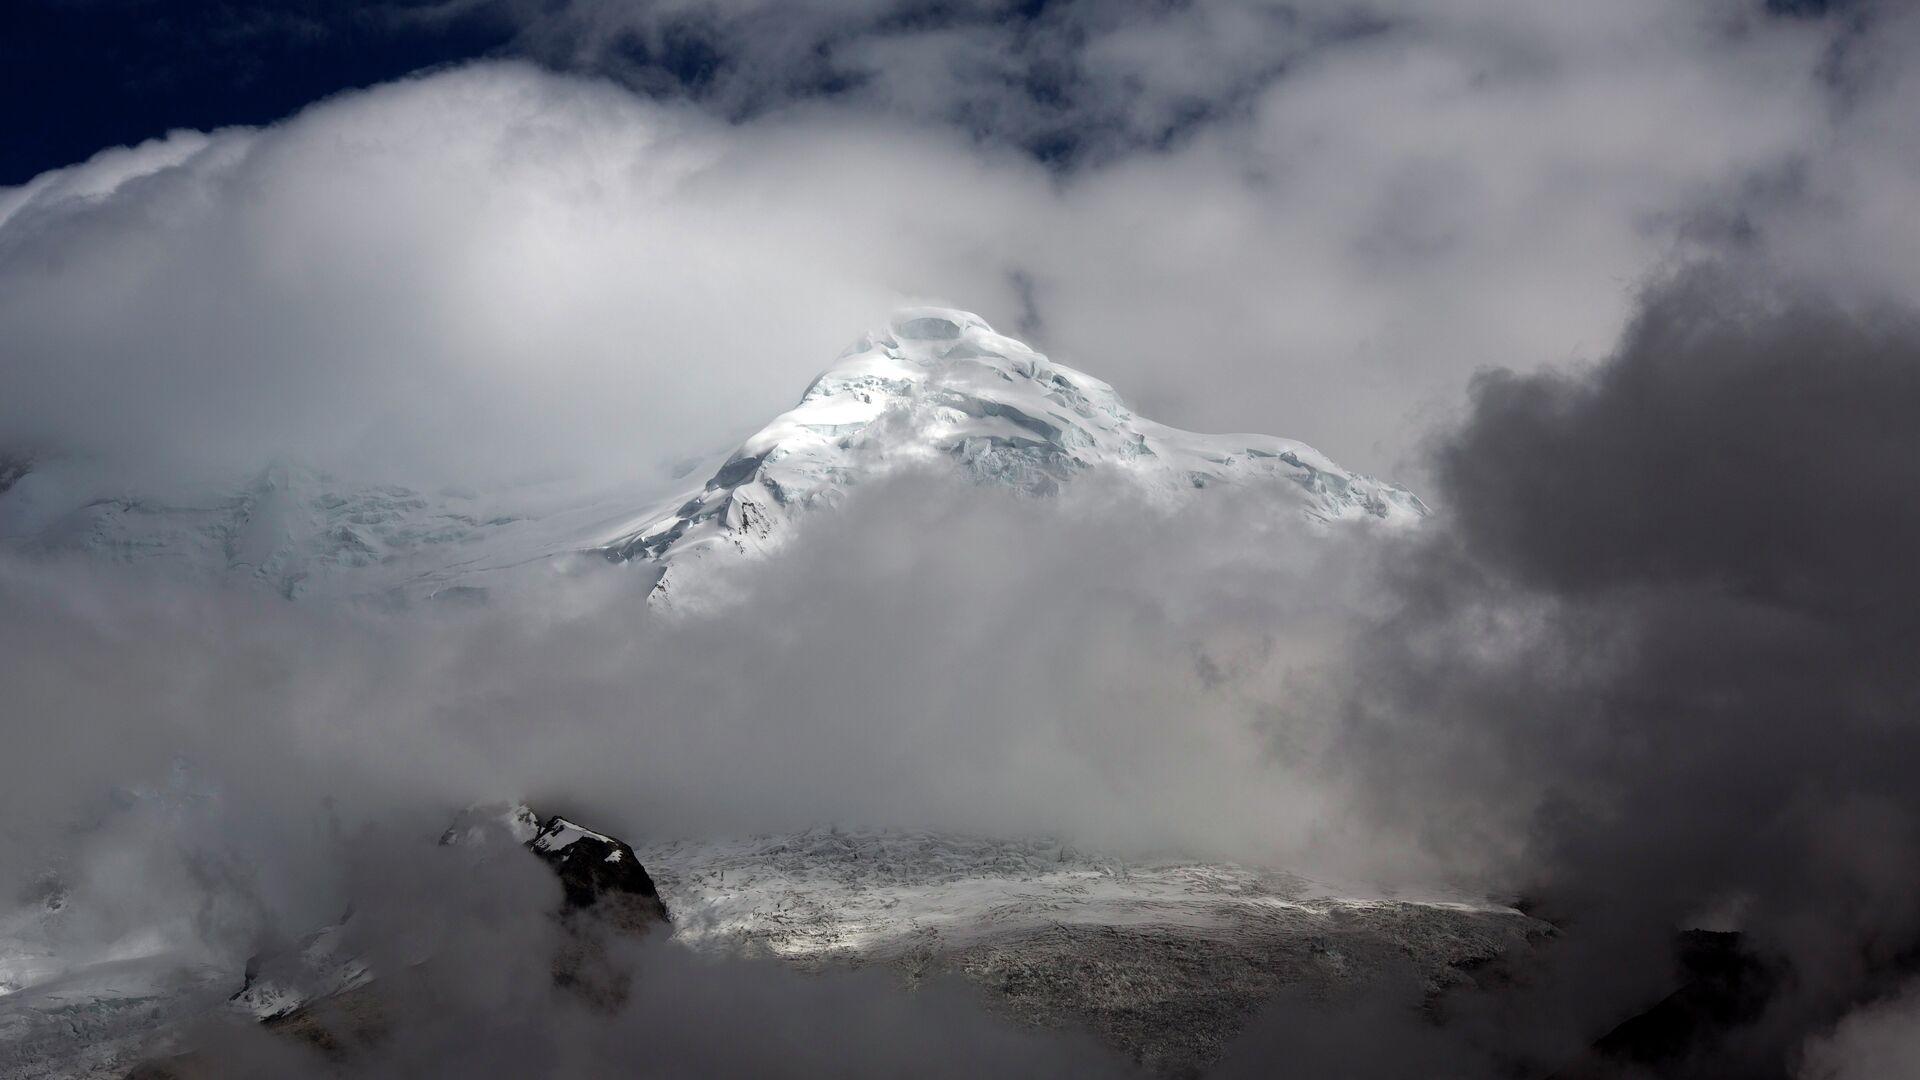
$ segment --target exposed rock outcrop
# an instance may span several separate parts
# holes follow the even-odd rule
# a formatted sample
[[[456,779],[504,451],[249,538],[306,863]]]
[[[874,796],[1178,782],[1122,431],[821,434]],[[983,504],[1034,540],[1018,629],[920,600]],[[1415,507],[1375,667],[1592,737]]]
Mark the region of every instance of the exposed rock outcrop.
[[[526,845],[553,869],[563,886],[568,911],[590,911],[620,930],[644,931],[671,919],[653,881],[632,848],[623,841],[586,829],[562,817],[553,816]]]

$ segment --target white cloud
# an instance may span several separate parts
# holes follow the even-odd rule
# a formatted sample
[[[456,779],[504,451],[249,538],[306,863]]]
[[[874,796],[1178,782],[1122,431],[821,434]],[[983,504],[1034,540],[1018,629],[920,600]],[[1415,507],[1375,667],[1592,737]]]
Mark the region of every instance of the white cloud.
[[[1920,1070],[1920,999],[1911,991],[1868,1006],[1845,1017],[1830,1035],[1809,1042],[1799,1074],[1803,1080],[1879,1080],[1890,1077],[1913,1075]]]
[[[1177,19],[1106,26],[1075,59],[1134,112],[1227,94],[1233,107],[1168,150],[1134,152],[1061,175],[928,116],[969,88],[894,71],[872,95],[797,103],[730,126],[693,107],[649,102],[613,85],[488,63],[343,96],[265,130],[176,135],[0,193],[0,330],[10,361],[0,433],[103,450],[176,472],[186,463],[243,469],[278,453],[414,479],[590,465],[628,477],[650,475],[666,457],[716,448],[784,406],[856,330],[902,299],[948,301],[1017,330],[1028,282],[1042,321],[1037,344],[1116,383],[1144,412],[1191,429],[1262,430],[1301,438],[1362,469],[1406,477],[1421,418],[1452,406],[1465,375],[1481,365],[1530,366],[1603,352],[1646,271],[1729,221],[1763,240],[1766,253],[1864,290],[1910,291],[1911,142],[1895,119],[1912,82],[1894,70],[1861,81],[1844,109],[1822,78],[1838,23],[1761,21],[1736,5],[1623,4],[1576,16],[1493,2],[1397,10],[1369,35],[1323,41],[1345,7],[1316,8],[1294,24],[1203,4]],[[1285,74],[1243,92],[1253,24],[1292,59]],[[1194,83],[1211,58],[1221,75]]]

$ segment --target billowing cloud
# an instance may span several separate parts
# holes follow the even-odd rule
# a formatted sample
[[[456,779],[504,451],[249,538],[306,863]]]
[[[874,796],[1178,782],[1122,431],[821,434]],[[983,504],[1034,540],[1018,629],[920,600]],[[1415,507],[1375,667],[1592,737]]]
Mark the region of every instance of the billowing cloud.
[[[789,1075],[897,1073],[904,1062],[1107,1074],[1117,1062],[1078,1045],[1011,1029],[953,990],[905,996],[887,974],[814,979],[757,965],[713,965],[661,948],[636,957],[636,997],[615,1016],[587,1015],[536,977],[551,950],[539,919],[553,889],[541,870],[463,869],[432,841],[462,804],[520,797],[636,840],[740,835],[824,824],[1057,836],[1102,850],[1227,855],[1297,866],[1308,853],[1353,876],[1419,873],[1328,814],[1333,794],[1317,781],[1325,734],[1276,706],[1296,669],[1324,658],[1353,581],[1350,549],[1323,544],[1283,487],[1200,490],[1183,506],[1153,506],[1091,474],[1049,500],[975,487],[946,474],[906,474],[860,490],[834,513],[814,515],[772,559],[737,566],[744,603],[712,612],[648,612],[648,575],[611,565],[483,606],[384,611],[296,604],[260,593],[186,586],[131,569],[8,558],[0,564],[0,665],[17,753],[0,765],[8,826],[0,836],[0,895],[60,888],[64,907],[40,941],[52,972],[134,956],[233,977],[250,953],[336,920],[348,906],[388,972],[427,952],[440,959],[397,989],[398,1039],[363,1063],[369,1075],[403,1074],[422,1060],[472,1060],[480,1075],[513,1075],[528,1060],[583,1076],[685,1057],[693,1074],[738,1067]],[[190,1040],[220,1058],[298,1076],[300,1054],[219,1026]],[[769,1033],[746,1043],[718,1036],[714,1024],[751,1022]],[[809,1043],[821,1028],[856,1034]]]
[[[1807,1080],[1863,1080],[1908,1074],[1920,1067],[1920,1015],[1910,992],[1866,1007],[1845,1019],[1831,1034],[1809,1045],[1800,1075]]]
[[[1437,454],[1447,520],[1396,559],[1386,582],[1395,599],[1356,654],[1339,737],[1374,813],[1415,831],[1449,866],[1478,867],[1570,928],[1566,942],[1543,955],[1548,969],[1478,1034],[1509,1053],[1518,1029],[1565,1053],[1666,992],[1674,932],[1688,926],[1742,930],[1746,948],[1785,967],[1762,1014],[1694,1065],[1712,1075],[1782,1075],[1802,1040],[1895,983],[1920,936],[1916,850],[1920,815],[1906,765],[1920,757],[1919,686],[1906,655],[1920,584],[1905,553],[1920,541],[1920,516],[1893,494],[1920,481],[1913,417],[1920,414],[1920,324],[1909,309],[1850,310],[1716,270],[1692,270],[1654,288],[1615,355],[1588,370],[1482,377],[1466,420]]]
[[[1276,722],[1270,683],[1322,656],[1343,615],[1354,559],[1317,539],[1280,491],[1195,499],[1173,513],[1089,478],[1057,500],[1034,500],[913,473],[863,491],[841,511],[817,517],[768,563],[735,567],[746,603],[716,612],[665,616],[645,610],[646,575],[611,566],[470,612],[433,608],[391,615],[291,607],[272,597],[173,590],[149,577],[22,562],[9,565],[9,656],[22,724],[45,723],[42,761],[13,778],[12,794],[28,806],[60,798],[67,774],[84,790],[159,781],[175,759],[219,773],[222,788],[247,787],[277,753],[308,761],[308,803],[360,801],[337,784],[365,780],[433,802],[519,795],[586,801],[632,833],[796,828],[823,821],[1008,830],[1063,829],[1141,845],[1215,846],[1250,854],[1312,824],[1261,735]]]
[[[1132,21],[1076,8],[1027,23],[1028,51],[1061,51],[1070,128],[1104,131],[1103,111],[1142,127],[1064,172],[951,119],[952,106],[1009,81],[963,59],[997,50],[1003,30],[847,33],[870,92],[780,97],[778,106],[745,113],[504,63],[471,66],[328,101],[271,128],[180,135],[0,192],[0,323],[10,362],[0,425],[7,440],[107,452],[177,474],[186,465],[246,469],[279,455],[411,480],[590,467],[644,479],[665,459],[724,444],[784,405],[850,336],[903,298],[964,306],[1113,382],[1147,414],[1195,430],[1264,430],[1302,438],[1362,470],[1402,476],[1415,468],[1408,433],[1441,411],[1468,371],[1592,355],[1613,338],[1646,267],[1700,244],[1824,272],[1852,292],[1906,292],[1912,146],[1897,121],[1913,83],[1893,59],[1904,25],[1888,15],[1863,39],[1842,19],[1770,19],[1741,5],[1617,5],[1573,18],[1491,3],[1364,14],[1310,6],[1293,15],[1200,4]],[[726,77],[748,78],[854,15],[804,7],[781,17],[725,6],[703,10],[745,57]],[[1034,96],[1023,76],[1020,104],[965,106],[1020,128]],[[1172,140],[1153,135],[1169,120],[1223,102]],[[567,7],[576,20],[629,21]],[[1257,56],[1286,59],[1255,79]]]
[[[370,890],[365,852],[431,834],[472,799],[561,801],[630,837],[846,823],[1039,832],[1416,881],[1437,874],[1534,899],[1573,929],[1513,993],[1459,1006],[1453,1031],[1398,1027],[1412,1000],[1381,998],[1371,1066],[1388,1076],[1411,1060],[1551,1066],[1665,987],[1674,928],[1730,921],[1795,978],[1716,1063],[1843,1072],[1897,1048],[1903,1005],[1876,1006],[1916,941],[1911,650],[1920,352],[1915,300],[1914,18],[1886,6],[1782,19],[1744,2],[1606,4],[1578,13],[1493,1],[1373,9],[1187,4],[1131,20],[1075,5],[1005,23],[877,5],[538,6],[527,48],[574,73],[484,62],[335,98],[269,128],[174,134],[0,191],[0,450],[89,455],[132,483],[237,473],[276,456],[415,483],[585,471],[641,484],[765,421],[855,332],[908,298],[959,304],[1114,383],[1147,415],[1194,430],[1259,429],[1307,439],[1344,463],[1409,479],[1443,515],[1414,537],[1329,546],[1261,492],[1206,493],[1169,515],[1088,478],[1047,504],[908,474],[864,490],[744,576],[746,607],[650,619],[637,582],[614,567],[477,609],[390,612],[304,607],[89,566],[0,557],[0,670],[13,753],[0,760],[0,885],[16,889],[53,867],[72,890],[72,954],[98,960],[130,940],[229,965],[263,939],[306,931]],[[462,1003],[461,1023],[419,1028],[428,1055],[523,1004],[510,994]],[[1298,1013],[1282,1010],[1251,1035],[1243,1065],[1297,1048]],[[536,1012],[549,1027],[509,1029],[497,1060],[552,1047],[573,1020]],[[506,972],[539,951],[478,923]],[[754,1067],[753,1048],[700,1044],[703,1067]],[[1338,1055],[1357,1025],[1315,1028],[1314,1054]],[[857,1071],[898,1071],[899,1054],[861,1043]],[[704,968],[642,958],[698,990]],[[402,926],[433,878],[395,899]],[[1720,270],[1662,272],[1706,251]],[[706,1002],[745,991],[716,974]]]

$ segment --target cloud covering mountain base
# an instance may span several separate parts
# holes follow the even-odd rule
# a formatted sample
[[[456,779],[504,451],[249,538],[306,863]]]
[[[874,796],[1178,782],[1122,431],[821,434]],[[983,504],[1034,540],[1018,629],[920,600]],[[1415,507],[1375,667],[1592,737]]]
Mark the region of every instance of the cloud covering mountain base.
[[[586,1015],[538,979],[550,881],[421,856],[457,808],[521,797],[642,841],[854,826],[1062,836],[1099,847],[1286,866],[1383,890],[1436,883],[1528,907],[1562,932],[1463,995],[1391,978],[1333,1017],[1284,994],[1220,1065],[1252,1075],[1549,1076],[1675,987],[1674,933],[1711,926],[1780,976],[1757,1013],[1647,1066],[1657,1074],[1846,1080],[1912,1070],[1914,956],[1920,953],[1920,684],[1910,670],[1920,593],[1920,361],[1916,16],[1900,4],[1618,3],[1577,11],[1502,0],[1464,5],[1182,4],[1127,18],[1095,5],[947,5],[917,21],[899,4],[497,5],[545,63],[482,61],[336,97],[264,128],[177,132],[0,190],[0,487],[40,484],[19,462],[69,461],[125,487],[218,482],[287,458],[410,495],[581,476],[653,492],[779,411],[851,328],[903,301],[959,304],[1124,388],[1140,411],[1192,430],[1281,430],[1412,489],[1437,513],[1409,535],[1360,524],[1331,542],[1278,497],[1146,499],[1094,471],[1041,500],[902,468],[805,523],[775,557],[738,568],[737,607],[650,615],[647,576],[601,563],[479,604],[319,605],[42,551],[0,553],[0,895],[26,898],[8,922],[0,1012],[75,972],[158,958],[170,974],[217,971],[355,910],[447,958],[394,1003],[405,1032],[366,1066],[400,1076],[442,1057],[474,1073],[645,1068],[803,1072],[1104,1071],[1110,1056],[997,1024],[976,1003],[633,946],[642,1012]],[[188,1039],[266,1068],[328,1067],[245,1028],[208,1027]],[[657,46],[692,39],[722,52],[698,86],[662,85]],[[242,499],[200,541],[265,521]]]

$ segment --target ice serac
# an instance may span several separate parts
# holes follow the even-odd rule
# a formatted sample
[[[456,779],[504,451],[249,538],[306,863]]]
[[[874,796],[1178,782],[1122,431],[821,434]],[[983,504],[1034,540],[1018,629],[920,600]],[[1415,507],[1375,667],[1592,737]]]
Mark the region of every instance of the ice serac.
[[[1304,443],[1265,435],[1192,433],[1135,415],[1108,383],[1061,364],[993,329],[977,315],[952,309],[912,309],[862,337],[807,389],[798,404],[740,445],[703,484],[663,514],[634,521],[604,539],[599,547],[611,561],[658,563],[668,585],[678,565],[719,552],[758,553],[777,545],[798,515],[834,504],[854,485],[908,465],[947,464],[980,481],[1043,496],[1093,470],[1107,470],[1150,491],[1170,492],[1278,480],[1290,488],[1307,518],[1326,523],[1369,519],[1397,524],[1417,521],[1428,513],[1418,498],[1398,487],[1348,471]]]

